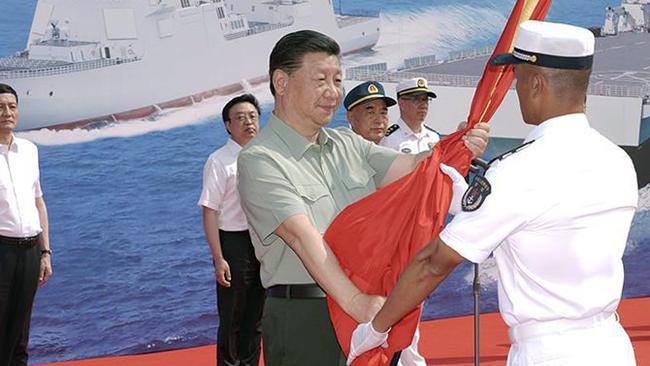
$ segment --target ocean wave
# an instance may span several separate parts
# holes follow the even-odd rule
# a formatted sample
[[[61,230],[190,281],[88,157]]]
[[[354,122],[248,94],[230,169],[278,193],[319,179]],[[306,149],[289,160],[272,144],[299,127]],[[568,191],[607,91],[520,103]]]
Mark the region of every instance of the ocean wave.
[[[390,69],[402,66],[404,59],[416,56],[435,54],[438,59],[444,59],[449,52],[462,49],[486,45],[495,42],[506,20],[505,15],[493,5],[492,7],[481,7],[462,4],[453,4],[420,9],[400,10],[381,14],[381,34],[378,44],[372,49],[376,52],[369,54],[349,55],[346,60],[350,66],[372,63],[387,62]]]
[[[107,138],[125,138],[143,135],[148,133],[160,131],[202,123],[216,117],[220,118],[222,107],[234,96],[247,92],[253,93],[258,99],[262,105],[272,104],[273,99],[266,82],[253,87],[245,85],[244,90],[225,96],[216,96],[187,107],[163,110],[157,114],[143,118],[119,122],[98,128],[88,129],[59,130],[43,129],[16,133],[19,136],[40,145],[64,145],[89,142]]]
[[[479,280],[482,288],[485,289],[493,287],[492,285],[496,284],[499,278],[498,268],[495,260],[493,256],[490,256],[487,260],[480,264],[479,269]],[[465,283],[469,285],[472,285],[474,277],[473,265],[470,271],[468,271],[463,278]]]
[[[639,198],[638,203],[637,212],[642,212],[650,210],[650,184],[649,184],[639,190]]]

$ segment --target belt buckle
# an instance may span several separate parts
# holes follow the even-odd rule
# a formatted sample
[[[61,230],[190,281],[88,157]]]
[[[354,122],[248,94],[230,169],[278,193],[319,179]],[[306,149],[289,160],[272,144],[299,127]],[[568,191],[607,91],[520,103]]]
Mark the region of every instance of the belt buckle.
[[[17,244],[20,245],[27,245],[33,243],[35,239],[35,237],[25,237],[23,238],[18,238],[17,240]]]

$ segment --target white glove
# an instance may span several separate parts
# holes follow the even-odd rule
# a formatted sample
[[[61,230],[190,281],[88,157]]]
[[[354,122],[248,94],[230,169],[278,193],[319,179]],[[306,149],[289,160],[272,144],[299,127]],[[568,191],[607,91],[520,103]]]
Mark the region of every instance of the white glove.
[[[390,329],[383,333],[377,332],[372,326],[371,322],[366,323],[359,324],[352,334],[350,350],[347,360],[346,365],[351,365],[355,358],[368,351],[380,346],[387,349],[388,345],[387,340]]]
[[[468,185],[463,176],[457,171],[453,168],[444,164],[440,164],[440,170],[451,178],[452,182],[452,198],[449,209],[449,214],[454,215],[459,214],[462,210],[461,203],[463,195],[464,195],[468,188]]]

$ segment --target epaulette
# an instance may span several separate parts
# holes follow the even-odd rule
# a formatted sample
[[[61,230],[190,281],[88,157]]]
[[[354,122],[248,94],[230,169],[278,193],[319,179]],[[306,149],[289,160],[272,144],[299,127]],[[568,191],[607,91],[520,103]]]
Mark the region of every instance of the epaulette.
[[[389,136],[400,128],[401,127],[397,124],[394,124],[389,127],[388,128],[385,135],[387,137]]]
[[[430,127],[425,124],[423,124],[424,128],[429,130],[439,135],[440,135],[440,133],[434,129]]]
[[[488,162],[488,166],[497,161],[503,160],[504,159],[514,154],[531,145],[536,140],[532,140],[525,143],[505,152],[493,158]]]

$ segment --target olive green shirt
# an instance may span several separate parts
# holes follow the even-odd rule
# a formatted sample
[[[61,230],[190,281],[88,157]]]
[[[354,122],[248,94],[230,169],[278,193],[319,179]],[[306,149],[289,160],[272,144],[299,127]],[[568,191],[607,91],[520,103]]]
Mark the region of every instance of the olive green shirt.
[[[345,207],[375,191],[398,153],[365,140],[346,128],[329,129],[324,127],[318,135],[316,144],[309,141],[271,113],[268,125],[240,152],[238,160],[238,186],[242,207],[251,228],[251,238],[257,256],[261,263],[261,279],[264,287],[282,284],[306,284],[314,282],[298,257],[274,232],[289,217],[299,214],[305,214],[314,226],[322,235],[333,220]]]

